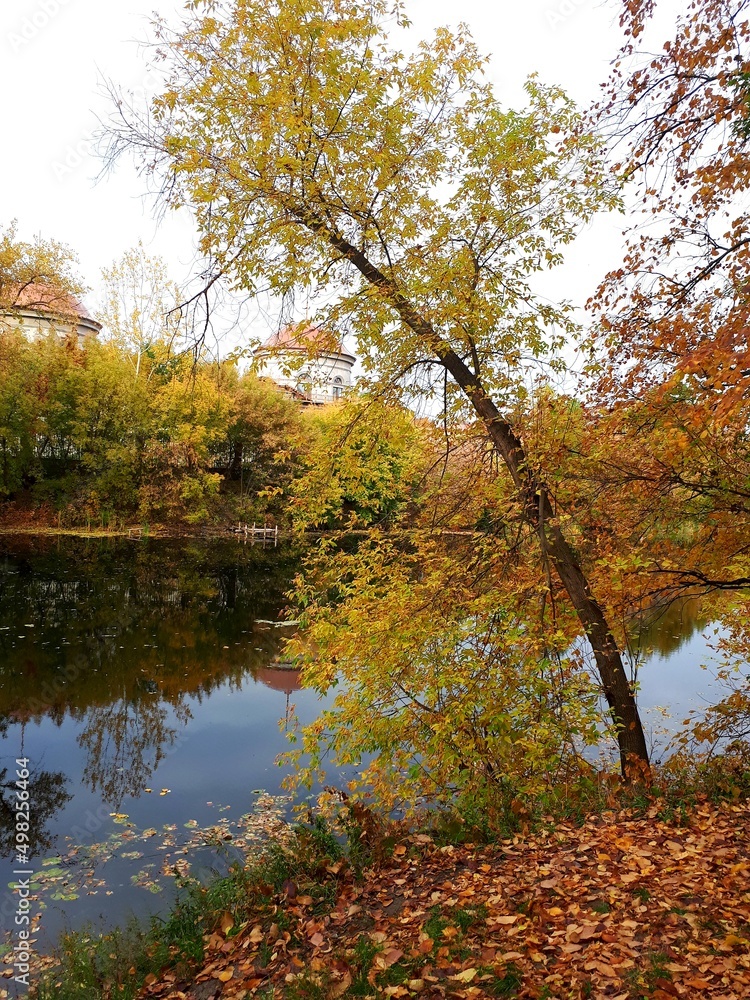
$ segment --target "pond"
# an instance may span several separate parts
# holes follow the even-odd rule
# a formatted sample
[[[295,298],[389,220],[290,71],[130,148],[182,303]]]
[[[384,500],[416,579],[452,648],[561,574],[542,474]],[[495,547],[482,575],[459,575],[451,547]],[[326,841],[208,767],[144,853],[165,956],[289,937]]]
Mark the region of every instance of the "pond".
[[[2,928],[10,930],[17,900],[6,887],[14,880],[12,787],[16,758],[29,758],[33,851],[30,867],[45,874],[39,947],[42,951],[67,926],[110,924],[166,909],[181,871],[190,863],[193,874],[222,869],[244,845],[273,825],[288,806],[278,800],[283,774],[274,759],[289,746],[285,724],[292,702],[302,723],[313,720],[322,704],[314,692],[299,690],[299,676],[279,662],[284,595],[299,564],[300,551],[290,547],[265,548],[236,541],[86,539],[0,536],[0,853],[2,857]],[[664,723],[655,706],[665,706],[679,722],[689,710],[722,697],[700,665],[710,658],[697,610],[688,606],[661,618],[645,641],[657,649],[640,667],[641,705],[657,745]]]
[[[0,541],[0,841],[3,889],[12,881],[12,788],[17,757],[29,759],[34,869],[47,858],[61,857],[61,877],[47,895],[40,946],[56,936],[63,927],[105,917],[107,922],[164,908],[173,878],[157,896],[153,877],[180,858],[178,852],[187,842],[193,864],[217,865],[216,851],[197,852],[196,832],[209,827],[238,834],[234,825],[249,812],[242,829],[246,839],[255,823],[271,821],[279,808],[266,800],[266,809],[258,810],[259,791],[278,795],[283,774],[273,761],[288,745],[283,723],[293,703],[301,722],[311,721],[320,709],[316,694],[299,690],[299,676],[278,662],[283,630],[275,627],[284,606],[284,594],[299,563],[299,552],[289,548],[264,548],[231,541],[203,545],[190,541],[149,541],[7,538]],[[2,927],[9,930],[16,900],[6,891],[2,897]],[[83,847],[74,860],[67,852],[75,843]]]

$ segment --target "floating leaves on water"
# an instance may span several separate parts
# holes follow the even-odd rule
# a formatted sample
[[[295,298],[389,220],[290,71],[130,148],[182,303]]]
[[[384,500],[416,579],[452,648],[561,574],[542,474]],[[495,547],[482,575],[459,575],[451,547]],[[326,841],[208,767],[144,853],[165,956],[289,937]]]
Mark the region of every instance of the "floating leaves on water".
[[[131,863],[147,856],[141,846],[147,844],[148,856],[157,858],[157,862],[145,863],[130,879],[132,884],[153,893],[162,892],[164,879],[191,880],[193,864],[205,865],[207,851],[212,865],[218,857],[234,860],[242,859],[270,839],[283,840],[290,830],[284,818],[289,801],[288,796],[270,796],[256,789],[252,810],[235,819],[221,814],[215,822],[201,827],[196,819],[187,820],[180,829],[177,824],[164,824],[160,830],[154,827],[139,830],[126,812],[110,813],[118,829],[107,834],[102,842],[76,844],[68,840],[67,851],[42,860],[39,868],[31,878],[31,900],[41,912],[50,901],[73,901],[84,895],[95,895],[101,890],[107,897],[114,894],[107,886],[108,865],[113,862]],[[225,813],[230,807],[217,805],[213,807],[219,813]]]

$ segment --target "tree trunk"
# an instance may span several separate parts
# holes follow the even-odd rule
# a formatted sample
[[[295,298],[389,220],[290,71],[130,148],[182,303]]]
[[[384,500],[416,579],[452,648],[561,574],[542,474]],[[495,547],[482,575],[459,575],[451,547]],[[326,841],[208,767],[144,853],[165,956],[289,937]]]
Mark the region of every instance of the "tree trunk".
[[[232,444],[232,450],[229,469],[229,478],[233,480],[240,479],[242,468],[244,446],[242,440],[235,440]]]
[[[647,768],[649,761],[647,746],[634,695],[628,682],[619,651],[602,609],[591,593],[588,582],[572,549],[555,519],[544,485],[529,468],[522,443],[487,393],[480,379],[406,297],[394,280],[385,275],[359,250],[325,220],[297,205],[286,203],[289,209],[304,226],[327,239],[330,244],[356,267],[367,281],[391,304],[402,320],[449,372],[469,400],[486,427],[494,447],[506,465],[519,495],[525,519],[538,533],[544,550],[549,556],[570,599],[593,650],[601,683],[617,732],[621,769],[624,779],[629,779],[630,766],[634,761]]]
[[[592,647],[604,694],[616,726],[622,775],[627,778],[633,759],[648,765],[649,759],[645,736],[635,699],[626,675],[621,656],[602,609],[591,593],[589,584],[571,547],[555,519],[546,489],[529,468],[522,444],[509,424],[503,419],[494,403],[486,394],[479,380],[453,351],[449,350],[441,356],[441,361],[460,386],[485,424],[494,446],[508,469],[521,498],[525,519],[538,533],[544,551],[548,554],[569,597]]]

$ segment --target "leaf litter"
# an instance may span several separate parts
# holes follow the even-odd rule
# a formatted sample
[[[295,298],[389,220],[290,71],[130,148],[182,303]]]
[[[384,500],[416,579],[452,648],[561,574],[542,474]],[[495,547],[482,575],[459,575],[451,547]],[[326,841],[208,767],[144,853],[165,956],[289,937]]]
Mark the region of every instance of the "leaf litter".
[[[392,853],[359,876],[343,861],[332,862],[318,879],[329,885],[328,904],[321,907],[320,887],[287,881],[278,894],[265,890],[249,898],[242,923],[226,912],[205,940],[204,963],[185,981],[173,967],[148,977],[139,995],[142,1000],[242,1000],[254,997],[458,997],[474,998],[511,996],[539,1000],[620,1000],[706,997],[718,1000],[744,1000],[750,993],[750,803],[699,804],[679,825],[660,819],[654,806],[645,816],[626,811],[592,816],[582,827],[558,822],[545,832],[518,836],[493,845],[438,846],[427,834],[405,834]],[[209,837],[236,836],[252,848],[258,831],[251,822],[248,835],[223,822],[208,830],[191,829],[189,839],[177,842],[177,827],[170,827],[166,849],[189,849],[176,860],[184,860]],[[284,837],[283,804],[273,799],[266,804],[274,817],[265,834]],[[158,831],[130,829],[126,842],[154,838]],[[57,880],[62,858],[51,858],[45,868]]]
[[[425,834],[408,834],[390,857],[357,877],[344,862],[328,865],[327,877],[336,890],[329,907],[322,910],[302,885],[285,884],[283,892],[248,900],[247,919],[238,927],[230,915],[205,938],[205,964],[188,982],[180,982],[172,969],[142,988],[140,997],[162,1000],[239,1000],[257,996],[270,997],[499,997],[617,1000],[707,997],[740,1000],[750,995],[750,803],[699,804],[681,825],[659,819],[655,806],[643,817],[626,811],[593,816],[581,827],[558,822],[546,832],[516,837],[490,846],[438,846]]]

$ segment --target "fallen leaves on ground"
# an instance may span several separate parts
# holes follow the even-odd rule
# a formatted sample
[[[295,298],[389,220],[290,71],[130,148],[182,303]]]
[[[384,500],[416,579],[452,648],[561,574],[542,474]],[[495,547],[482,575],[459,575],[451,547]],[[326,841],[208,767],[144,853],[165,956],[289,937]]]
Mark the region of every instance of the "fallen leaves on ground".
[[[335,883],[335,901],[324,907],[304,886],[258,901],[258,910],[239,928],[224,918],[207,940],[205,966],[189,983],[177,982],[172,972],[143,989],[140,997],[185,1000],[282,996],[296,984],[295,996],[386,996],[570,998],[634,998],[706,997],[736,1000],[750,996],[750,806],[746,803],[698,806],[680,826],[657,819],[656,807],[640,818],[627,813],[591,817],[583,826],[557,824],[546,833],[514,838],[492,846],[437,846],[425,834],[407,836],[388,861],[368,871],[359,882],[345,865],[330,866],[327,878]]]

